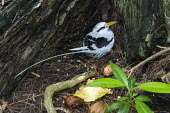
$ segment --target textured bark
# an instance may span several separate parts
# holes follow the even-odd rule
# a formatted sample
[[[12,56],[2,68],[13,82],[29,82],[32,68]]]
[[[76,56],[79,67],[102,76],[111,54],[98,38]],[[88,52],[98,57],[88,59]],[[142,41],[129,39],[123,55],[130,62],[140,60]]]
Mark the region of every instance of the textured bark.
[[[18,82],[23,78],[25,74],[23,74],[15,79],[14,78],[16,74],[17,74],[25,68],[31,65],[36,62],[53,55],[60,54],[65,44],[69,43],[72,38],[73,40],[83,38],[87,32],[89,32],[96,23],[100,21],[112,21],[116,20],[113,14],[113,7],[111,7],[112,3],[110,1],[98,0],[80,0],[82,1],[74,0],[35,0],[31,1],[19,0],[15,0],[13,3],[0,13],[0,59],[0,96],[9,95],[13,89],[17,86]]]
[[[106,21],[106,22],[118,20],[118,24],[111,27],[115,34],[116,42],[123,50],[126,54],[126,58],[129,60],[136,58],[135,59],[147,56],[151,48],[156,47],[150,42],[154,42],[158,40],[150,36],[158,26],[157,26],[158,19],[163,20],[162,23],[158,23],[160,25],[165,23],[163,3],[162,0],[95,0],[28,0],[15,0],[14,2],[0,13],[0,96],[9,95],[13,89],[17,86],[18,82],[23,78],[25,74],[23,74],[15,79],[14,80],[15,75],[27,67],[45,58],[62,53],[63,48],[68,44],[75,40],[82,39],[91,29],[95,24],[101,21]],[[166,38],[160,41],[167,41]]]
[[[164,11],[165,13],[163,2],[162,0],[118,0],[120,5],[120,13],[122,13],[124,17],[126,29],[127,31],[127,37],[126,42],[124,47],[127,57],[128,61],[129,60],[135,59],[138,60],[143,57],[144,58],[145,58],[153,54],[151,51],[156,48],[156,45],[167,46],[168,44],[168,37],[164,36],[161,36],[162,34],[158,31],[163,30],[165,30],[165,24]],[[166,6],[170,3],[166,2]],[[168,1],[170,0],[166,0],[164,1]],[[155,36],[158,35],[160,35],[159,36]],[[164,35],[166,34],[165,32]]]
[[[167,42],[170,43],[170,0],[164,0],[164,4],[163,4],[165,12],[164,10],[164,14],[165,18],[167,33],[168,33]]]

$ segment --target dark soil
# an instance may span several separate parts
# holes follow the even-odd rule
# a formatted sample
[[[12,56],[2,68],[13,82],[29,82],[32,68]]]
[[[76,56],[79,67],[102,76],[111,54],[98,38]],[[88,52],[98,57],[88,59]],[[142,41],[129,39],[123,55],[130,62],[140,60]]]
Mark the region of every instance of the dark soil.
[[[104,65],[108,64],[108,61],[111,60],[116,63],[121,64],[120,59],[117,59],[116,55],[121,57],[121,55],[120,51],[115,51],[114,54],[111,53],[104,57],[100,59],[93,59],[85,57],[81,54],[70,55],[57,58],[44,64],[41,68],[33,72],[40,75],[40,77],[31,74],[31,73],[26,76],[22,81],[18,87],[14,92],[11,97],[4,101],[8,101],[8,105],[5,111],[5,113],[11,113],[15,112],[26,113],[40,113],[45,112],[45,109],[43,103],[43,94],[47,86],[52,84],[55,83],[66,80],[75,76],[75,75],[83,73],[91,70],[95,71],[99,74],[94,78],[97,78],[102,77],[101,73]],[[74,94],[77,89],[82,85],[86,83],[84,82],[70,89],[67,89],[63,91],[56,93],[54,99],[54,103],[56,106],[65,107],[63,103],[64,99],[62,98],[65,96],[69,96],[70,94]],[[72,110],[78,113],[81,112],[86,113],[88,108],[89,103],[85,104],[84,104],[82,108],[76,109],[70,109],[72,112]]]
[[[8,101],[7,107],[6,105],[5,113],[46,113],[46,111],[43,104],[43,94],[47,86],[61,81],[67,80],[78,74],[80,74],[91,70],[95,71],[99,74],[94,78],[97,78],[106,77],[102,75],[102,69],[108,62],[110,60],[117,64],[124,69],[127,74],[130,69],[130,67],[126,64],[124,62],[123,55],[121,51],[118,46],[115,45],[113,52],[112,52],[105,56],[100,59],[93,59],[85,57],[83,54],[77,54],[60,57],[45,63],[41,68],[33,72],[39,75],[39,78],[37,75],[29,73],[22,81],[18,87],[14,92],[11,97],[10,97],[4,101]],[[54,98],[53,97],[55,107],[59,107],[60,108],[62,107],[72,113],[87,113],[88,111],[89,106],[93,104],[95,102],[87,103],[86,103],[79,107],[75,109],[67,107],[64,103],[64,99],[65,97],[75,93],[75,92],[80,86],[85,84],[85,82],[83,82],[72,88],[64,90],[60,92],[55,93]],[[166,62],[166,66],[164,65],[165,61],[160,61],[163,65],[165,67],[161,67],[159,63],[151,63],[144,69],[143,70],[140,75],[135,75],[133,76],[137,77],[139,83],[141,83],[149,81],[159,81],[160,79],[156,77],[155,78],[155,73],[160,70],[168,70],[170,66],[168,62]],[[166,95],[147,93],[145,92],[143,93],[151,97],[153,101],[153,103],[147,103],[155,113],[166,113],[170,112],[170,107],[169,109],[170,101],[170,95],[168,94],[165,96]],[[114,91],[113,95],[106,95],[106,96],[99,99],[96,101],[103,100],[108,104],[112,103],[118,96],[126,96],[127,93],[126,90],[119,88],[115,88]],[[59,110],[56,111],[59,113],[64,113],[63,111]],[[136,111],[132,109],[132,113],[136,113]],[[138,93],[142,94],[143,92],[142,91],[138,91]],[[159,67],[153,69],[154,65],[155,66]],[[165,59],[168,57],[161,57]],[[159,64],[160,67],[156,66]],[[112,76],[114,75],[110,76],[108,77],[114,77]]]

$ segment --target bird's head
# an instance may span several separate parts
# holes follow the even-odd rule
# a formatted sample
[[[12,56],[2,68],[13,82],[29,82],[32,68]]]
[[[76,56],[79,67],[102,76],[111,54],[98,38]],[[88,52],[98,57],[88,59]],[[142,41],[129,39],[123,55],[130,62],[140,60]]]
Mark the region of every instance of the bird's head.
[[[113,22],[107,22],[109,23],[103,22],[99,22],[98,25],[97,23],[93,29],[93,31],[99,32],[101,30],[108,30],[110,28],[108,27],[118,22],[115,21]]]

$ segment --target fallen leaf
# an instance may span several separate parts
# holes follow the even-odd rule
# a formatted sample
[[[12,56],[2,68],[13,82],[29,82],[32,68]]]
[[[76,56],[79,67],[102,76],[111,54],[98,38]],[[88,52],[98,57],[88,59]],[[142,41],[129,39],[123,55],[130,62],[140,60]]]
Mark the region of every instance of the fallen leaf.
[[[88,79],[86,83],[87,84],[95,80],[95,78],[91,78],[93,79]]]
[[[94,101],[97,99],[102,97],[107,94],[112,94],[111,89],[99,87],[87,87],[81,86],[79,89],[79,91],[78,89],[74,95],[75,96],[77,96],[83,99],[84,99],[85,102],[89,102]],[[88,84],[89,82],[91,80],[88,80]]]
[[[78,107],[84,103],[84,100],[82,98],[75,96],[70,96],[66,98],[64,102],[64,104],[65,104],[69,107],[73,108],[77,108]]]
[[[89,113],[104,113],[106,108],[108,107],[106,106],[108,106],[106,102],[102,101],[98,101],[100,102],[97,102],[91,106],[89,108]]]
[[[104,76],[108,76],[113,74],[112,71],[112,70],[109,64],[103,68],[103,72],[102,72]]]

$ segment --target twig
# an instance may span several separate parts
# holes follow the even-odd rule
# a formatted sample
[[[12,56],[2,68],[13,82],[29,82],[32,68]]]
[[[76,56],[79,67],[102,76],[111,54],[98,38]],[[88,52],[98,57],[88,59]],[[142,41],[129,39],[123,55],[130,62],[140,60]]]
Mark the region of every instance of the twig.
[[[162,49],[166,49],[168,47],[165,47],[157,45],[157,47]]]
[[[95,72],[86,72],[82,74],[80,74],[78,75],[69,80],[60,82],[58,83],[53,84],[47,87],[44,94],[44,104],[46,109],[48,113],[56,113],[56,111],[53,105],[52,99],[54,92],[56,92],[60,91],[64,89],[70,88],[74,86],[88,78],[95,76]]]
[[[165,48],[164,50],[162,50],[159,52],[149,57],[135,66],[132,68],[130,73],[128,77],[128,78],[137,71],[138,68],[144,65],[149,61],[156,58],[157,57],[167,52],[168,51],[170,51],[170,47]]]
[[[29,98],[23,100],[19,100],[19,101],[8,104],[8,106],[13,105],[18,103],[25,102],[25,101],[33,99],[33,98],[42,96],[44,94],[40,94],[33,96]]]

